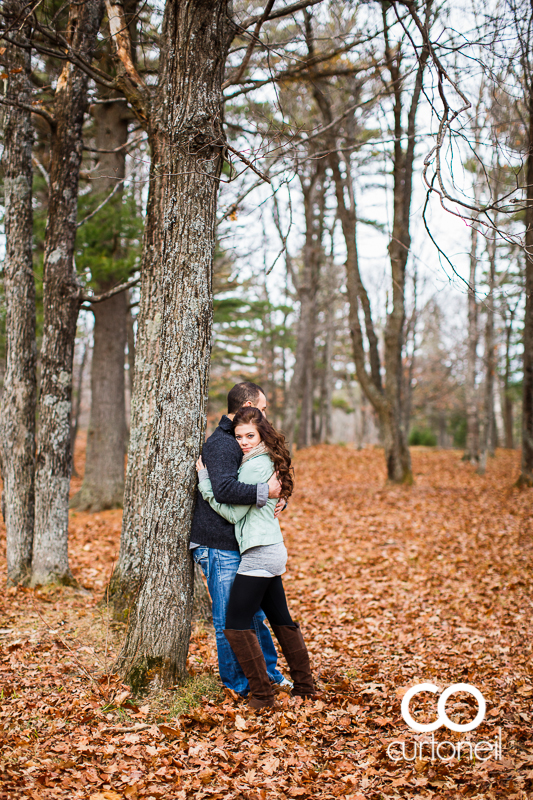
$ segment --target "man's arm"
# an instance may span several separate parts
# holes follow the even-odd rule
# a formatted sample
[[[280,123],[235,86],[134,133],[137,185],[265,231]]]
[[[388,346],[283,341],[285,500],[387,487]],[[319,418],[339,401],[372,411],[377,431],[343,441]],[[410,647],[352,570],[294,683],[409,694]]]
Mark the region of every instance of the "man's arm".
[[[231,523],[234,524],[244,517],[250,508],[250,505],[231,505],[217,502],[213,495],[211,482],[209,478],[207,468],[199,471],[198,475],[199,481],[199,490],[204,498],[210,505],[213,510]]]

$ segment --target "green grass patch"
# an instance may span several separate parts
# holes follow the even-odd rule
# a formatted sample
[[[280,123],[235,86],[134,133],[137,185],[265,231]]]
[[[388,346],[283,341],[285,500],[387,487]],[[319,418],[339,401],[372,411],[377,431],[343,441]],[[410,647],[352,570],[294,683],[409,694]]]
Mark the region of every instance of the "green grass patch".
[[[211,673],[202,673],[189,677],[185,684],[174,693],[170,707],[169,714],[169,718],[173,718],[188,713],[193,709],[200,705],[202,698],[206,698],[214,702],[221,701],[223,694],[223,688],[221,683],[219,677]]]

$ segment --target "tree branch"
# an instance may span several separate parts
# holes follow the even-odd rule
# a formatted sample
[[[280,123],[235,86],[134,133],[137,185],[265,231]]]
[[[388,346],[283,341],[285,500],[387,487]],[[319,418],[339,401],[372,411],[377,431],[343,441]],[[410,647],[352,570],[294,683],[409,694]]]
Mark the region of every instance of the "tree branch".
[[[305,8],[315,5],[323,1],[321,0],[301,0],[292,4],[271,14],[263,22],[287,16]],[[262,19],[263,15],[256,15],[247,18],[243,23],[236,23],[241,29],[245,29],[256,23]]]
[[[88,302],[92,304],[102,302],[138,284],[141,279],[139,276],[135,278],[132,278],[126,282],[115,287],[99,295],[90,295],[83,292],[80,294],[79,299],[80,303]]]
[[[245,164],[250,168],[264,181],[270,184],[272,180],[264,173],[263,173],[254,166],[252,162],[248,160],[245,156],[226,142],[225,147],[232,152]]]
[[[123,184],[125,179],[122,179],[117,182],[115,186],[111,192],[96,208],[77,224],[77,228],[79,228],[98,213],[116,193]]]
[[[18,101],[10,101],[0,97],[0,104],[20,108],[43,117],[48,123],[53,130],[56,126],[56,120],[49,112],[44,109],[36,107],[30,104],[22,103]]]
[[[108,16],[111,37],[114,43],[118,70],[117,84],[126,96],[143,127],[147,125],[150,111],[149,92],[147,85],[139,74],[133,62],[131,40],[124,14],[122,3],[117,0],[104,0]]]
[[[236,84],[239,82],[247,67],[258,39],[260,30],[264,21],[266,20],[276,0],[268,0],[268,1],[262,16],[258,20],[242,62],[235,75],[222,84],[222,89],[226,88],[230,85]]]

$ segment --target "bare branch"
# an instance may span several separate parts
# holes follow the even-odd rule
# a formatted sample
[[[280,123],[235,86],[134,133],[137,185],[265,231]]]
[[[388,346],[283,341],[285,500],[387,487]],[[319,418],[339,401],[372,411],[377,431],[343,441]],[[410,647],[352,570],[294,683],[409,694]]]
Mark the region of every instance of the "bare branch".
[[[256,44],[258,40],[259,33],[263,23],[267,19],[269,14],[273,7],[275,0],[269,0],[262,15],[257,22],[249,44],[240,67],[237,70],[235,75],[222,84],[222,89],[239,82],[247,67]]]
[[[142,142],[148,140],[142,136],[141,136],[134,139],[132,139],[117,147],[112,149],[94,148],[84,145],[83,149],[86,151],[96,153],[116,153]]]
[[[271,14],[263,21],[268,21],[290,15],[298,11],[311,6],[316,5],[323,0],[300,0],[292,4]],[[258,22],[262,17],[262,15],[257,15],[247,18],[243,23],[236,23],[241,29],[245,29]]]
[[[112,289],[99,295],[90,295],[85,293],[81,293],[79,299],[81,303],[87,302],[91,304],[102,302],[138,284],[141,279],[139,276],[135,278],[132,278],[128,281],[115,287]]]
[[[16,101],[10,101],[0,97],[0,104],[20,108],[43,117],[49,124],[52,129],[55,129],[56,125],[56,120],[49,112],[42,108],[34,106],[30,104],[23,103]]]
[[[317,64],[326,62],[342,54],[350,51],[355,47],[373,40],[376,36],[370,36],[363,39],[358,38],[340,47],[326,53],[318,54],[312,58],[306,60],[297,66],[279,72],[269,78],[254,81],[250,79],[244,82],[252,86],[246,86],[230,95],[226,95],[224,99],[229,100],[240,95],[247,93],[270,83],[277,83],[285,80],[289,78],[307,77],[311,67]],[[357,74],[376,67],[376,63],[370,62],[367,66],[346,68],[345,66],[325,72],[324,77],[329,76],[335,76],[341,74]],[[319,73],[313,72],[313,76],[320,76]]]
[[[106,9],[108,15],[110,31],[115,47],[115,54],[118,61],[118,71],[117,84],[124,93],[142,124],[147,125],[149,114],[149,93],[148,88],[136,68],[133,61],[131,39],[125,18],[122,4],[116,0],[105,0]]]
[[[267,175],[256,168],[252,162],[248,160],[245,156],[226,142],[225,147],[232,152],[245,164],[250,168],[264,181],[270,184],[271,180]]]
[[[108,202],[115,195],[119,189],[123,185],[125,178],[117,182],[115,186],[111,192],[96,208],[77,224],[77,228],[79,228],[98,213]]]
[[[49,187],[50,183],[50,179],[49,174],[39,159],[34,155],[32,157],[32,161],[38,169],[42,175],[44,179],[47,186]]]

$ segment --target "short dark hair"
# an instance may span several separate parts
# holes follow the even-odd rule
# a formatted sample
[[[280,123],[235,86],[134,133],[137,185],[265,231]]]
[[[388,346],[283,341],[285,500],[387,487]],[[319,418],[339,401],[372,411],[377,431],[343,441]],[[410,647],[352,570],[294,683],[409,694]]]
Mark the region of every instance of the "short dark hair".
[[[228,394],[227,403],[228,401],[228,413],[232,414],[236,413],[248,400],[254,402],[258,400],[260,394],[265,394],[261,387],[249,381],[246,381],[241,383],[234,385]]]

